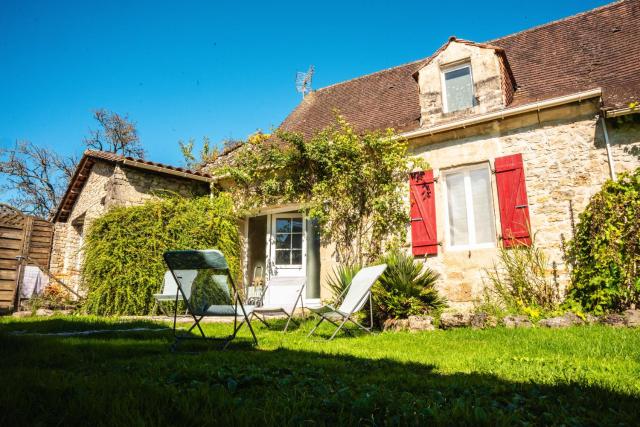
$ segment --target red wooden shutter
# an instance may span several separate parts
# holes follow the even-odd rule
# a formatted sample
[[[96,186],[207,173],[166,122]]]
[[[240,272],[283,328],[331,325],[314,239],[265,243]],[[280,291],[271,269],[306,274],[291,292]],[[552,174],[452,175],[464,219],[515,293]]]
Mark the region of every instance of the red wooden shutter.
[[[410,210],[412,241],[412,250],[414,256],[420,256],[428,254],[437,254],[438,250],[436,219],[433,170],[422,171],[410,174]]]
[[[522,155],[516,154],[495,159],[495,172],[496,178],[502,230],[503,247],[509,247],[521,245],[530,245],[531,243],[529,210],[526,189],[525,177],[524,173]]]

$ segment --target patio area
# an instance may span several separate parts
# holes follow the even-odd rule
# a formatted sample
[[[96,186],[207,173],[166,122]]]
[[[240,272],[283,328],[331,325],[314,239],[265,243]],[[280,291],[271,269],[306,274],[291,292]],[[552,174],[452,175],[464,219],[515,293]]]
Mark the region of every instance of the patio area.
[[[422,425],[427,424],[510,425],[523,423],[589,425],[634,424],[640,415],[640,333],[636,330],[588,326],[563,329],[508,329],[435,331],[423,333],[382,333],[325,341],[332,329],[321,327],[319,339],[306,338],[314,322],[307,321],[287,334],[255,324],[260,344],[256,349],[247,345],[250,336],[246,328],[226,352],[170,353],[172,336],[167,323],[81,316],[56,316],[48,318],[0,318],[0,361],[3,377],[0,393],[0,421],[1,425],[33,424],[159,425],[174,424],[227,425]],[[138,331],[67,337],[29,334],[132,328]],[[209,323],[203,326],[209,335],[228,333],[229,324]]]

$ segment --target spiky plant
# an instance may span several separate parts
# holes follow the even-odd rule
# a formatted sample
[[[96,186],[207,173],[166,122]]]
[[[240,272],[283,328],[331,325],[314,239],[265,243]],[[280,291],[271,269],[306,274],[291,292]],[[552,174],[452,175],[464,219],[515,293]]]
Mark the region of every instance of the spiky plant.
[[[373,290],[376,309],[376,317],[381,321],[390,318],[405,318],[411,315],[418,315],[433,312],[444,308],[447,304],[446,299],[439,294],[435,287],[439,274],[425,265],[423,261],[416,261],[412,257],[397,250],[391,252],[381,259],[381,262],[386,263],[388,267],[378,281]]]
[[[340,297],[350,284],[355,276],[362,267],[358,265],[352,265],[345,264],[335,267],[327,280],[327,284],[332,293],[332,302],[338,304]]]

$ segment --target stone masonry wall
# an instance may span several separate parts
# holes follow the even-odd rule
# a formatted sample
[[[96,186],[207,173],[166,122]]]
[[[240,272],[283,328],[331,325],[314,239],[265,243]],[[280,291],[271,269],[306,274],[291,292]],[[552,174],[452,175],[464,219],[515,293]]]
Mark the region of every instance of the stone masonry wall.
[[[102,162],[97,162],[93,166],[85,184],[66,222],[55,222],[54,227],[54,237],[50,267],[52,273],[76,290],[79,285],[81,248],[83,233],[91,223],[105,212],[105,200],[107,187],[114,170],[114,165]]]
[[[129,168],[125,166],[98,161],[93,165],[90,174],[75,203],[67,221],[55,223],[54,238],[50,268],[55,275],[77,290],[81,280],[80,273],[82,263],[82,243],[84,235],[93,221],[113,206],[129,206],[138,205],[153,197],[158,192],[168,191],[185,196],[202,195],[209,193],[209,187],[207,183]]]
[[[566,286],[568,277],[563,260],[561,236],[571,239],[571,208],[575,221],[593,195],[610,176],[601,122],[596,117],[596,105],[586,102],[572,106],[534,113],[485,125],[481,128],[469,129],[413,141],[413,153],[427,160],[434,171],[434,176],[441,176],[446,169],[460,166],[489,162],[492,168],[496,157],[519,153],[523,156],[531,224],[537,243],[556,264],[561,286]],[[487,249],[456,251],[446,249],[445,211],[446,201],[443,195],[443,179],[435,184],[438,240],[443,243],[437,256],[428,258],[427,263],[441,273],[440,291],[448,298],[453,309],[468,311],[483,294],[485,269],[491,267],[496,260],[498,246]],[[628,125],[614,129],[607,123],[617,172],[640,167],[640,125]],[[497,234],[501,230],[495,179],[492,175],[494,217]]]
[[[136,169],[129,168],[125,166],[116,165],[111,179],[108,186],[105,204],[107,208],[114,206],[131,206],[143,204],[147,200],[163,192],[175,193],[187,197],[208,194],[209,188],[207,183],[199,181],[194,181],[177,177],[168,176]]]
[[[505,107],[504,100],[505,100],[503,67],[494,49],[478,47],[459,42],[453,41],[444,50],[418,73],[418,82],[420,90],[421,120],[421,127],[432,126],[443,122],[470,117],[472,115],[498,110]],[[474,90],[475,105],[471,108],[450,112],[443,112],[442,70],[446,70],[450,65],[470,63]]]

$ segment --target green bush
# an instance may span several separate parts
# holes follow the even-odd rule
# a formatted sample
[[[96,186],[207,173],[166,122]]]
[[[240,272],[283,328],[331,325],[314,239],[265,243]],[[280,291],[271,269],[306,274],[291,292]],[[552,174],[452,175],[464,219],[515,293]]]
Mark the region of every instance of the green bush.
[[[640,303],[640,168],[634,172],[620,175],[617,181],[607,181],[599,192],[592,197],[584,212],[580,215],[574,238],[568,243],[567,256],[572,269],[572,283],[568,293],[569,297],[580,303],[585,310],[599,314],[612,311],[620,311]]]
[[[419,315],[437,311],[447,306],[446,299],[438,294],[435,285],[439,277],[438,273],[425,266],[423,262],[415,262],[412,257],[396,250],[387,255],[380,261],[389,265],[373,288],[374,302],[376,317],[379,322],[389,319],[406,318],[411,315]]]
[[[489,307],[493,305],[505,311],[526,314],[535,319],[543,313],[548,313],[557,310],[561,301],[561,297],[559,287],[553,273],[554,269],[543,250],[536,245],[534,236],[531,245],[508,248],[499,247],[498,262],[494,264],[492,268],[484,270],[488,284],[485,288],[483,307]]]
[[[88,295],[83,307],[86,312],[103,315],[138,315],[149,314],[154,310],[155,302],[152,295],[161,291],[164,272],[167,268],[161,255],[168,250],[217,248],[222,251],[227,258],[233,274],[237,277],[239,270],[240,243],[236,219],[232,212],[232,202],[229,196],[223,194],[214,198],[207,196],[191,199],[176,197],[150,201],[140,206],[114,208],[92,223],[84,243],[83,285]]]

